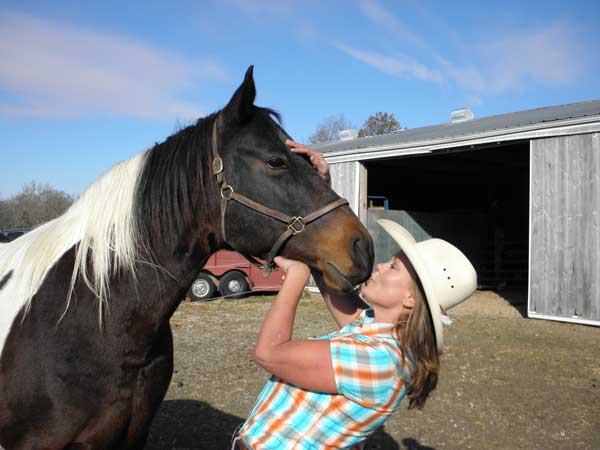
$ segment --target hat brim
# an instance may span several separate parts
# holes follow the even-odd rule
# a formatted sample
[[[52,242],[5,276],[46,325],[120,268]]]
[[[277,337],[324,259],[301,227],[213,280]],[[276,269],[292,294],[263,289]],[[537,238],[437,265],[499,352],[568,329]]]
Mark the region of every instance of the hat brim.
[[[414,238],[404,227],[393,221],[386,219],[380,219],[377,222],[397,244],[409,260],[418,276],[424,291],[433,325],[438,352],[442,354],[443,346],[443,334],[440,305],[436,294],[433,288],[433,283],[429,272],[425,263],[420,255]]]

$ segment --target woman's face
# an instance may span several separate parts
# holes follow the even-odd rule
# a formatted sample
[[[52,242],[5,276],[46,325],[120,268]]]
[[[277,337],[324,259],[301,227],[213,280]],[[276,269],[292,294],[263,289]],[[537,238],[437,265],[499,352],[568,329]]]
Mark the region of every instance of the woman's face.
[[[372,306],[377,306],[389,310],[397,311],[399,315],[399,320],[406,320],[413,308],[415,301],[412,292],[411,287],[416,277],[414,270],[408,259],[403,252],[399,252],[391,260],[386,263],[378,264],[377,269],[361,288],[361,293],[366,302]]]

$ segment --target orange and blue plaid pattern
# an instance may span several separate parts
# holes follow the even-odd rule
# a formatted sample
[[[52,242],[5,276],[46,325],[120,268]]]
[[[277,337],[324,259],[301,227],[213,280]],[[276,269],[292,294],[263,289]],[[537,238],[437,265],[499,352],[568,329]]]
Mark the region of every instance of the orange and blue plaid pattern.
[[[250,448],[256,450],[331,450],[336,449],[361,450],[368,436],[381,426],[398,407],[406,393],[409,377],[408,365],[403,365],[402,355],[391,334],[392,324],[373,323],[372,310],[368,309],[362,312],[359,318],[338,331],[329,335],[316,338],[329,340],[334,373],[338,394],[330,394],[307,391],[287,383],[274,376],[267,382],[240,431],[240,438]]]

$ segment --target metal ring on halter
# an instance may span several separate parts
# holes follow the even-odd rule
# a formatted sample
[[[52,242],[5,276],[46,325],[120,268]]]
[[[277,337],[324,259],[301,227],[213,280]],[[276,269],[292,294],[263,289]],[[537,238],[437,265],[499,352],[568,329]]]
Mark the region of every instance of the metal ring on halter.
[[[288,230],[293,234],[291,235],[295,235],[303,231],[304,231],[305,225],[305,224],[302,217],[293,217],[289,224],[288,225]]]
[[[219,157],[215,157],[217,158],[213,159],[213,174],[216,175],[221,174],[219,173],[223,172],[223,162],[221,158]]]
[[[223,199],[228,200],[229,200],[233,197],[234,191],[233,187],[230,185],[226,185],[221,188],[221,192],[220,192]]]

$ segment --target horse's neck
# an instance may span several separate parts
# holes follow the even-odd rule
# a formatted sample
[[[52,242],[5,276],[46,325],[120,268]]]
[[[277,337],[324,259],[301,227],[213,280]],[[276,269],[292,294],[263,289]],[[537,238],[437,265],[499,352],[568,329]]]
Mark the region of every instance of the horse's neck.
[[[137,301],[125,302],[115,320],[120,321],[136,318],[132,324],[132,330],[123,332],[136,334],[141,343],[147,339],[152,339],[152,335],[166,324],[184,297],[188,288],[211,254],[217,250],[221,244],[216,237],[216,233],[212,230],[198,230],[198,232],[182,236],[171,244],[159,249],[152,250],[159,265],[143,262],[138,265],[135,278],[125,281],[123,285],[131,283],[131,287],[127,286],[125,290],[131,293],[127,295],[135,296]],[[114,326],[121,327],[118,322]]]
[[[196,229],[191,229],[183,233],[175,239],[170,239],[168,244],[159,249],[152,250],[160,262],[161,267],[165,269],[167,277],[178,281],[182,288],[189,286],[204,264],[210,255],[223,247],[223,243],[217,230],[216,225],[205,225]]]

